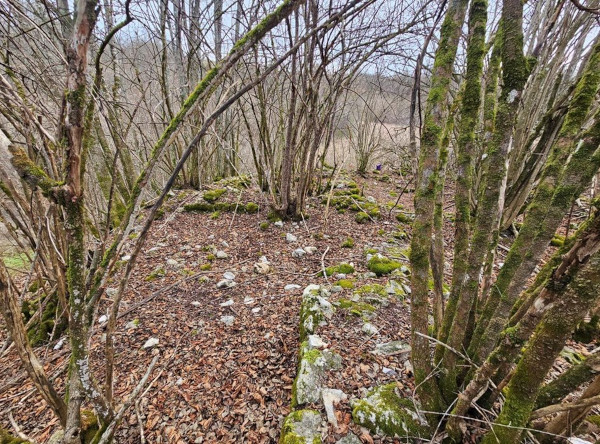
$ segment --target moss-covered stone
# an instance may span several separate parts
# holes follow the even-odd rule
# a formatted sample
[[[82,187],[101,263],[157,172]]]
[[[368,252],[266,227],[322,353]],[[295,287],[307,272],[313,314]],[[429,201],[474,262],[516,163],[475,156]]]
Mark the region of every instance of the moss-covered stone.
[[[259,207],[256,203],[252,202],[248,202],[245,206],[245,209],[246,213],[250,214],[254,214],[258,212],[259,211]]]
[[[337,281],[335,285],[337,285],[343,288],[344,289],[352,289],[354,288],[354,284],[352,280],[346,279],[341,279]]]
[[[355,272],[355,271],[354,267],[350,264],[346,263],[340,263],[340,264],[333,266],[332,266],[325,268],[325,271],[328,277],[338,273],[343,274],[351,274]],[[317,275],[321,276],[324,275],[322,271]]]
[[[269,228],[270,223],[268,221],[264,221],[259,224],[259,226],[260,230],[265,231]]]
[[[322,442],[320,429],[321,423],[321,417],[318,411],[312,410],[297,410],[292,412],[285,418],[280,437],[279,444],[319,444]]]
[[[412,223],[412,218],[408,215],[406,213],[400,212],[395,215],[397,221],[404,224],[408,224]]]
[[[343,248],[353,248],[354,246],[354,242],[353,238],[349,237],[341,244],[342,249]]]
[[[184,205],[184,211],[189,212],[211,212],[215,209],[214,205],[208,203],[200,202],[198,203],[188,204]]]
[[[355,221],[360,224],[362,224],[366,223],[370,220],[369,216],[366,212],[360,211],[362,212],[358,212],[355,216]]]
[[[355,422],[378,434],[401,438],[405,437],[414,439],[420,437],[428,437],[429,431],[426,420],[416,411],[412,400],[401,398],[396,391],[396,383],[377,387],[368,392],[366,398],[354,402],[352,415]]]
[[[203,199],[209,203],[213,203],[217,201],[221,196],[227,192],[227,190],[225,189],[213,189],[215,190],[210,190],[204,193],[203,195]]]
[[[207,263],[200,265],[200,270],[203,271],[207,271],[211,270],[212,266],[210,263]]]
[[[366,302],[360,301],[355,301],[348,299],[340,299],[337,303],[339,308],[348,310],[352,314],[359,317],[368,316],[376,310],[376,307]]]
[[[377,256],[373,256],[367,263],[367,266],[370,271],[374,273],[378,276],[386,275],[397,269],[403,265],[401,263],[380,255]]]
[[[317,402],[321,399],[322,385],[325,378],[326,371],[341,367],[341,357],[338,355],[328,350],[321,350],[310,348],[308,341],[303,341],[300,346],[299,361],[297,374],[292,387],[292,406],[294,407],[308,403],[313,403]]]
[[[300,336],[300,340],[304,341],[310,334],[314,334],[318,326],[325,324],[325,319],[331,317],[333,310],[332,304],[324,298],[327,294],[325,289],[317,285],[309,285],[304,289],[300,311],[300,324],[299,328]]]

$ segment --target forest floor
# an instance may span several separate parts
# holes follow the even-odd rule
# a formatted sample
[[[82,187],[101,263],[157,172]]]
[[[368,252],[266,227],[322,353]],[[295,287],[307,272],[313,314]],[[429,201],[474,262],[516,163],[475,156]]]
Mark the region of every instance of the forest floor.
[[[259,203],[258,214],[183,212],[184,204],[202,201],[202,192],[183,191],[170,198],[164,218],[156,221],[128,287],[117,327],[115,397],[122,401],[136,385],[157,353],[161,358],[141,399],[125,417],[117,436],[118,443],[232,443],[237,442],[260,443],[277,442],[284,417],[291,411],[292,383],[297,373],[299,341],[299,315],[303,289],[311,283],[332,287],[340,278],[350,281],[355,288],[372,284],[388,285],[391,277],[374,277],[367,268],[366,252],[376,250],[408,264],[406,253],[409,241],[398,233],[410,233],[409,224],[399,224],[394,215],[400,210],[412,213],[412,193],[402,193],[405,183],[395,174],[388,183],[381,174],[372,174],[365,178],[354,178],[364,195],[374,198],[382,211],[380,220],[357,224],[354,211],[338,212],[332,207],[327,212],[320,196],[309,199],[308,219],[298,222],[266,223],[269,210],[264,197],[253,187],[224,195],[222,201]],[[329,349],[341,355],[342,367],[327,374],[325,386],[342,390],[349,398],[336,405],[337,428],[329,423],[325,442],[333,443],[351,431],[365,442],[394,442],[390,439],[371,434],[352,423],[350,403],[374,386],[395,381],[408,398],[414,390],[408,353],[382,355],[373,353],[376,345],[392,341],[409,342],[410,295],[390,298],[368,318],[375,330],[365,328],[365,319],[338,303],[351,297],[353,288],[331,293],[331,302],[339,308],[319,334]],[[14,348],[0,356],[0,427],[11,428],[8,417],[10,412],[25,433],[44,443],[59,426],[43,400],[35,392],[20,366]],[[69,341],[60,340],[36,351],[48,363],[46,370],[59,387],[64,386]],[[102,382],[104,345],[102,333],[105,327],[100,313],[91,344],[91,361],[96,377]],[[356,270],[345,276],[317,276],[322,268],[350,262]],[[316,247],[316,252],[295,259],[291,252],[302,247]],[[447,252],[452,253],[451,221],[445,228]],[[256,273],[254,264],[266,261],[271,265],[267,274]],[[217,284],[227,278],[237,285],[217,289]],[[400,205],[389,215],[389,207],[399,198]],[[454,211],[451,204],[443,209],[449,215]],[[354,246],[342,245],[351,237]],[[148,339],[158,343],[150,347]]]

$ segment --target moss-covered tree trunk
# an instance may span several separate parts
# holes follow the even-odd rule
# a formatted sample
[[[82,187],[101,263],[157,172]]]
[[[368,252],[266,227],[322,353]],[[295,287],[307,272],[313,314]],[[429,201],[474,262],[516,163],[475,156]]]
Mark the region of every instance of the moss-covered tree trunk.
[[[440,41],[435,58],[430,89],[426,105],[420,151],[418,175],[415,191],[415,219],[413,225],[413,234],[410,257],[412,269],[411,280],[412,292],[411,329],[412,351],[412,360],[416,382],[419,388],[418,393],[427,410],[440,411],[443,403],[435,380],[431,378],[432,364],[430,357],[429,341],[423,335],[428,335],[428,278],[430,267],[429,256],[431,248],[431,239],[434,209],[439,178],[438,167],[443,132],[447,118],[446,113],[453,65],[468,2],[463,0],[451,0],[441,30]]]
[[[563,347],[566,340],[580,321],[597,300],[600,293],[600,253],[596,252],[574,278],[566,293],[548,309],[538,326],[534,335],[529,342],[507,387],[506,399],[501,412],[495,422],[491,431],[487,433],[482,442],[486,444],[504,443],[508,444],[519,442],[523,427],[527,424],[539,390],[548,371]]]
[[[480,79],[482,74],[487,16],[487,0],[476,0],[471,3],[469,15],[469,35],[467,45],[467,70],[462,101],[457,148],[457,173],[455,199],[455,234],[454,259],[451,292],[442,328],[438,335],[439,340],[458,350],[462,345],[473,300],[458,299],[466,276],[468,261],[471,203],[471,192],[473,185],[473,165],[475,129],[478,119],[481,100],[481,84]],[[444,352],[443,366],[446,371],[441,377],[442,392],[446,399],[453,399],[456,391],[456,356],[445,348],[437,349],[437,354]]]
[[[481,340],[477,354],[485,356],[494,348],[497,337],[507,320],[513,306],[571,204],[591,181],[598,168],[600,159],[595,155],[600,141],[600,122],[597,115],[591,128],[582,135],[580,130],[588,118],[588,113],[600,84],[600,43],[597,43],[583,75],[577,86],[562,128],[550,158],[544,170],[534,198],[528,208],[525,220],[519,235],[513,244],[491,291],[491,296],[488,300],[481,315],[475,340]]]

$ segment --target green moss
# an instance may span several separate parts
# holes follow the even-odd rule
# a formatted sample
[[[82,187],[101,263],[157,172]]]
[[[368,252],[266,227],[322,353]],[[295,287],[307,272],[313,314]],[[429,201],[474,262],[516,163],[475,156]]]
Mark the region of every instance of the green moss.
[[[332,266],[325,268],[325,271],[328,277],[338,273],[343,274],[350,274],[354,273],[355,269],[354,268],[351,264],[345,263],[340,263],[340,264],[333,266]],[[323,274],[321,271],[318,275],[318,276],[322,276]]]
[[[22,253],[16,253],[8,255],[2,257],[2,258],[7,268],[17,270],[23,270],[29,267],[30,262],[26,254]]]
[[[164,277],[166,274],[166,270],[162,267],[160,266],[156,268],[144,279],[147,281],[151,281]]]
[[[212,262],[213,261],[217,258],[216,257],[214,254],[208,254],[207,256],[207,260]]]
[[[364,313],[373,313],[376,309],[376,307],[368,303],[360,301],[355,301],[348,299],[340,299],[338,302],[338,308],[349,310],[353,315],[357,316],[362,317]]]
[[[401,230],[400,230],[393,232],[392,235],[395,239],[402,240],[406,240],[408,239],[408,235],[405,231]]]
[[[390,197],[397,197],[398,195],[398,193],[394,191],[391,191],[388,193]]]
[[[227,192],[227,190],[225,189],[213,189],[215,190],[210,190],[204,193],[203,195],[203,199],[209,203],[213,203],[218,200],[221,196]]]
[[[362,224],[367,223],[370,219],[368,214],[364,212],[360,211],[362,212],[358,212],[355,217],[355,221],[360,224]]]
[[[215,220],[219,218],[221,214],[220,211],[216,211],[212,213],[211,212],[210,218],[211,220]]]
[[[354,284],[352,280],[346,279],[341,279],[336,282],[336,284],[344,289],[350,289],[354,288]]]
[[[246,175],[241,175],[239,176],[235,176],[222,179],[218,181],[218,184],[222,186],[227,186],[239,189],[249,188],[251,184],[251,180],[250,176]]]
[[[354,246],[354,242],[353,238],[349,237],[341,244],[342,249],[343,248],[353,248]]]
[[[552,246],[557,247],[562,247],[565,241],[565,237],[560,235],[555,235],[552,239],[550,243]]]
[[[396,217],[397,221],[404,224],[408,224],[412,223],[412,218],[405,213],[401,212],[399,213],[397,213],[395,217]]]
[[[250,214],[254,214],[258,212],[259,211],[259,207],[256,203],[252,202],[248,202],[245,206],[245,209],[246,213]]]
[[[366,397],[354,403],[352,415],[356,423],[367,428],[375,433],[395,437],[405,437],[413,439],[428,436],[429,429],[425,420],[414,409],[414,405],[411,400],[400,398],[396,392],[396,383],[377,387],[368,392]]]
[[[377,284],[367,284],[358,288],[354,293],[360,295],[358,296],[373,295],[379,296],[387,299],[387,293],[384,286]]]
[[[586,421],[590,422],[590,423],[595,425],[598,427],[600,427],[600,415],[589,415],[586,419]]]
[[[371,254],[373,255],[378,253],[378,250],[374,248],[369,248],[365,249],[365,254]]]
[[[19,438],[12,435],[6,430],[0,428],[0,444],[23,444],[27,443],[28,444],[29,442]]]
[[[374,273],[378,276],[386,275],[397,269],[401,267],[401,263],[382,256],[374,256],[368,261],[367,266],[370,271]]]
[[[201,271],[207,271],[211,270],[212,266],[210,263],[207,263],[200,265],[200,267],[199,267]]]
[[[45,294],[37,298],[30,300],[24,300],[21,306],[21,311],[23,315],[25,323],[29,323],[29,321],[33,319],[27,330],[28,339],[32,346],[36,347],[57,339],[63,334],[67,327],[68,320],[65,313],[57,319],[58,296],[55,292],[49,295]],[[38,312],[41,306],[42,311],[40,315]],[[62,311],[58,310],[59,314]]]
[[[260,230],[265,231],[269,228],[270,223],[268,221],[264,221],[259,224],[259,226]]]
[[[196,203],[184,205],[184,211],[189,212],[211,212],[215,210],[214,205],[206,203],[200,202],[201,203]]]

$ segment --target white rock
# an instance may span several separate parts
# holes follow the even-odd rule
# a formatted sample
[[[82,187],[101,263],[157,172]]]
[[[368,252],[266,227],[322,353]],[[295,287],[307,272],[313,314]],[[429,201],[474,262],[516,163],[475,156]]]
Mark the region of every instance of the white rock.
[[[290,233],[286,233],[286,240],[288,243],[292,243],[297,241],[297,237],[294,235]]]
[[[228,254],[221,250],[218,250],[215,255],[217,259],[225,259],[229,257]]]
[[[244,299],[244,304],[249,305],[253,304],[255,301],[255,299],[251,297],[247,296]]]
[[[379,333],[379,330],[373,324],[369,323],[365,323],[362,327],[362,332],[369,335],[375,335]]]
[[[328,344],[324,342],[320,336],[316,335],[309,335],[308,338],[308,342],[309,348],[314,349],[319,349],[327,347]]]
[[[254,264],[253,269],[255,273],[260,274],[267,274],[271,271],[271,267],[268,263],[262,262],[258,262]]]
[[[311,246],[306,246],[302,249],[308,254],[311,255],[317,252],[317,247]]]
[[[270,263],[267,258],[267,257],[263,255],[259,258],[259,262],[267,264],[271,264]]]
[[[200,307],[202,304],[198,301],[192,301],[191,304],[192,305],[196,307]]]
[[[234,304],[234,301],[231,299],[230,299],[225,302],[220,304],[221,307],[228,307]]]
[[[105,323],[108,319],[109,318],[105,315],[103,315],[98,318],[98,323],[101,324]]]
[[[233,316],[223,316],[220,318],[220,322],[221,322],[228,326],[232,326],[235,320],[235,317]]]
[[[334,293],[338,293],[343,291],[343,287],[339,286],[340,285],[336,285],[331,287],[331,292]]]
[[[221,289],[234,287],[236,284],[235,282],[230,280],[225,279],[220,281],[217,284],[217,288]]]
[[[184,385],[183,384],[184,381],[183,378],[179,377],[175,383],[178,386]]]
[[[260,312],[261,308],[260,307],[256,307],[251,310],[253,313],[257,313]]]
[[[297,258],[302,258],[306,253],[306,251],[301,248],[298,248],[292,252],[292,257]]]
[[[176,266],[178,265],[178,261],[174,259],[170,258],[165,262],[170,266]]]
[[[324,388],[321,393],[323,402],[325,408],[328,421],[330,423],[337,429],[337,419],[335,415],[334,407],[334,403],[338,403],[343,400],[347,400],[347,395],[343,391],[336,389],[332,389]]]
[[[105,290],[107,296],[112,298],[113,297],[117,295],[118,291],[118,289],[109,287]]]
[[[397,374],[397,372],[390,368],[384,367],[383,366],[382,371],[384,374],[392,376]]]
[[[146,341],[142,347],[144,349],[148,349],[153,347],[159,344],[159,339],[154,337],[151,337]]]
[[[229,246],[229,244],[225,241],[223,241],[221,242],[224,247],[228,248]]]
[[[281,221],[277,221],[273,223],[275,224],[274,225],[277,227],[283,227],[283,222]]]
[[[367,196],[367,198],[366,198],[368,202],[373,204],[376,203],[376,199],[372,196]]]
[[[335,277],[337,280],[346,279],[346,274],[342,273],[337,273],[335,276]]]
[[[301,286],[296,284],[286,284],[284,288],[285,291],[290,291],[301,288]]]
[[[153,247],[148,250],[147,249],[147,253],[153,253],[159,250],[160,250],[161,247],[157,246]]]
[[[131,255],[125,255],[121,257],[121,260],[124,261],[129,261],[131,259]]]
[[[235,278],[235,274],[231,272],[225,272],[223,275],[224,278],[230,280],[234,280]]]
[[[65,338],[61,338],[55,345],[53,348],[54,350],[58,350],[61,349],[65,342]]]

